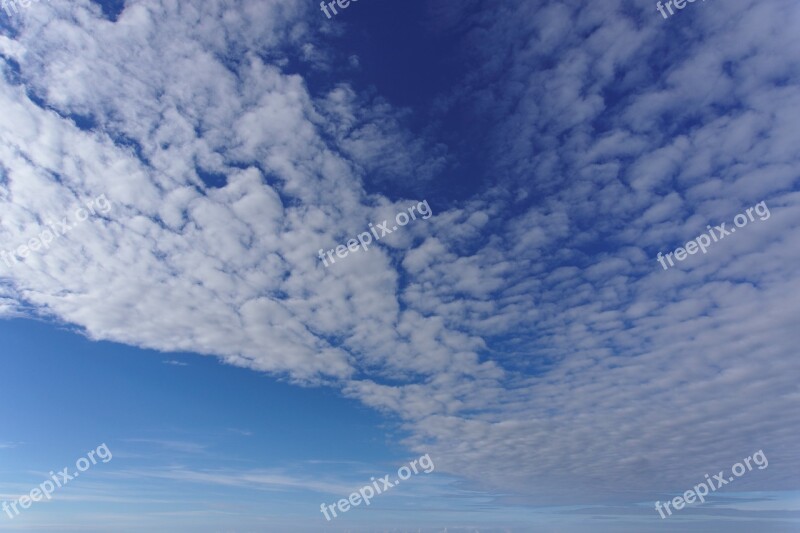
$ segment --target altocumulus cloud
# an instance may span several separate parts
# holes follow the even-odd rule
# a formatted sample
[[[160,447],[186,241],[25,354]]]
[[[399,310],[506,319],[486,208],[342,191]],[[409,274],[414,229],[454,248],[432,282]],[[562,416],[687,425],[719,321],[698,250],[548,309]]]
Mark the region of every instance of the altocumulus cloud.
[[[294,57],[294,50],[324,50],[304,3],[283,1],[131,2],[113,23],[88,1],[36,5],[16,21],[14,37],[0,37],[3,75],[0,83],[1,241],[18,243],[40,226],[38,214],[66,212],[80,199],[105,194],[114,202],[113,216],[89,220],[64,238],[70,241],[0,273],[0,313],[9,316],[34,310],[80,326],[92,337],[163,350],[192,351],[305,383],[326,384],[399,418],[409,435],[407,445],[436,458],[437,469],[552,503],[628,500],[627,491],[683,486],[710,468],[764,447],[774,468],[737,481],[739,488],[790,489],[800,473],[797,360],[800,221],[798,185],[800,6],[794,0],[734,1],[679,17],[693,39],[649,11],[625,2],[505,2],[496,6],[434,1],[430,25],[440,31],[461,30],[466,50],[483,60],[442,106],[463,107],[487,124],[487,194],[456,205],[432,206],[437,216],[386,239],[384,246],[336,268],[322,269],[315,252],[403,209],[411,199],[386,197],[366,190],[367,172],[386,173],[371,148],[408,143],[394,165],[430,177],[448,161],[445,147],[421,148],[385,102],[360,101],[344,79],[323,94],[311,93],[302,73],[285,68],[294,59],[312,73],[331,58]],[[657,266],[654,251],[685,240],[763,199],[771,206],[772,219],[667,272]]]

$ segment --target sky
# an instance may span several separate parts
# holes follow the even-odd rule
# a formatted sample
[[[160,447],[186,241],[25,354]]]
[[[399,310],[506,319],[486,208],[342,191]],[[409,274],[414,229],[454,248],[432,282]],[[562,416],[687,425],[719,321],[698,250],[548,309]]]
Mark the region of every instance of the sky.
[[[0,5],[0,420],[0,531],[305,532],[800,532],[800,329],[800,152],[800,5],[794,0],[712,0],[684,5],[623,0],[357,0],[328,16],[317,2],[302,0],[59,0],[6,2]],[[365,503],[341,504],[388,474],[396,484]],[[719,472],[723,482],[698,502],[698,486]],[[34,494],[52,479],[65,481],[45,498]],[[401,466],[431,464],[399,481]],[[64,468],[80,477],[58,478]]]

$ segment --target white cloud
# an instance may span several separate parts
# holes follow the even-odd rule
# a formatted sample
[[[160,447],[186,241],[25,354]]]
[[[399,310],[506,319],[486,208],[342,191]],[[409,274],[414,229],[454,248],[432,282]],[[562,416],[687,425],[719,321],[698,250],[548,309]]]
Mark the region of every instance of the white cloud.
[[[743,487],[791,488],[797,475],[797,345],[799,229],[797,182],[798,43],[793,37],[800,10],[793,1],[739,2],[680,15],[701,41],[670,48],[676,33],[654,14],[625,14],[622,3],[514,3],[469,16],[441,7],[440,20],[493,30],[466,36],[484,57],[461,89],[476,116],[490,110],[494,118],[485,138],[496,162],[485,199],[436,208],[434,217],[327,270],[318,262],[317,249],[334,246],[410,203],[365,192],[364,182],[394,170],[430,178],[447,161],[444,148],[425,148],[404,129],[401,111],[377,100],[366,111],[345,82],[323,95],[311,94],[302,76],[283,69],[292,47],[306,47],[307,68],[319,68],[318,45],[297,2],[133,3],[111,25],[87,1],[60,8],[41,4],[28,11],[15,39],[0,39],[2,53],[18,62],[25,87],[12,83],[8,61],[0,84],[1,242],[19,243],[42,226],[37,214],[66,212],[79,198],[106,193],[115,205],[112,217],[89,220],[66,241],[10,269],[1,263],[0,313],[10,317],[26,306],[81,326],[93,337],[167,351],[192,351],[304,382],[335,384],[365,404],[398,415],[410,433],[407,443],[437,457],[437,468],[547,501],[584,500],[660,486],[685,486],[712,467],[724,467],[763,447],[775,469],[740,480]],[[763,199],[774,217],[666,273],[655,263],[655,250],[668,250]],[[221,186],[205,187],[197,168],[227,177]],[[97,127],[83,132],[68,116],[89,116]],[[37,105],[25,88],[48,104]],[[499,100],[486,108],[487,93]]]

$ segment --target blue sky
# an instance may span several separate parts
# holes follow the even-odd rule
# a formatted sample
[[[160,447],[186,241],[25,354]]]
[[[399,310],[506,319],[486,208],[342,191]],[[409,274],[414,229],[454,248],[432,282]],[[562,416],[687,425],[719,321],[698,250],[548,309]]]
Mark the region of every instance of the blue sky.
[[[328,20],[316,2],[288,0],[50,1],[0,11],[0,342],[0,502],[16,502],[56,472],[105,444],[114,455],[12,519],[0,512],[0,531],[310,531],[787,532],[800,530],[800,364],[796,358],[800,246],[800,61],[800,6],[793,0],[694,2],[665,20],[652,2],[359,0]],[[328,522],[319,509],[427,454],[436,466]],[[770,462],[663,520],[654,508],[761,450]],[[318,258],[386,220],[393,232],[327,266]],[[735,230],[700,254],[686,244],[724,223]],[[396,214],[426,203],[432,213],[398,228]]]

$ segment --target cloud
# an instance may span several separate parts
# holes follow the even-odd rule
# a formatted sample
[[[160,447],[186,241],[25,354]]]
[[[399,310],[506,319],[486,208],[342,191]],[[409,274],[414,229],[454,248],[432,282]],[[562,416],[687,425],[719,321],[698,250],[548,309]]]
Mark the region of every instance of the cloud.
[[[206,453],[208,446],[201,443],[187,441],[169,440],[161,439],[127,438],[122,441],[127,442],[160,448],[166,451],[178,452],[185,454],[195,454]]]
[[[200,471],[180,468],[130,472],[120,472],[121,476],[158,478],[173,481],[196,484],[216,485],[261,490],[281,491],[288,490],[308,490],[337,495],[346,495],[353,490],[351,486],[343,483],[339,484],[322,481],[310,478],[304,478],[287,475],[267,470],[237,471]]]
[[[17,243],[42,230],[41,214],[65,212],[80,199],[104,193],[114,202],[113,216],[89,219],[58,245],[9,268],[0,262],[0,312],[9,317],[30,309],[81,326],[90,337],[167,351],[196,352],[307,384],[326,384],[400,419],[410,447],[437,457],[437,468],[540,503],[640,501],[644,492],[686,486],[713,468],[724,468],[763,447],[775,468],[738,480],[740,490],[792,488],[800,467],[797,456],[797,304],[800,227],[797,163],[800,64],[794,30],[800,16],[796,1],[737,1],[712,9],[702,5],[681,13],[680,23],[692,37],[677,47],[678,24],[621,2],[511,2],[491,9],[439,4],[433,23],[464,29],[464,53],[474,53],[479,65],[444,102],[477,118],[492,170],[483,195],[459,204],[437,205],[430,221],[406,227],[406,236],[325,270],[316,250],[339,243],[416,200],[369,193],[366,184],[387,174],[434,176],[456,153],[415,140],[398,111],[377,98],[366,108],[343,79],[319,95],[310,90],[303,75],[286,67],[295,50],[318,51],[321,37],[308,28],[298,2],[183,2],[180,7],[147,2],[128,5],[113,24],[86,1],[63,7],[39,4],[21,19],[14,38],[0,37],[3,79],[0,83],[0,177],[1,242]],[[764,199],[774,216],[666,272],[654,257]],[[232,483],[253,481],[219,472],[178,472],[187,479]],[[318,55],[300,55],[303,69],[319,69]],[[290,482],[267,474],[252,478],[265,486]]]

